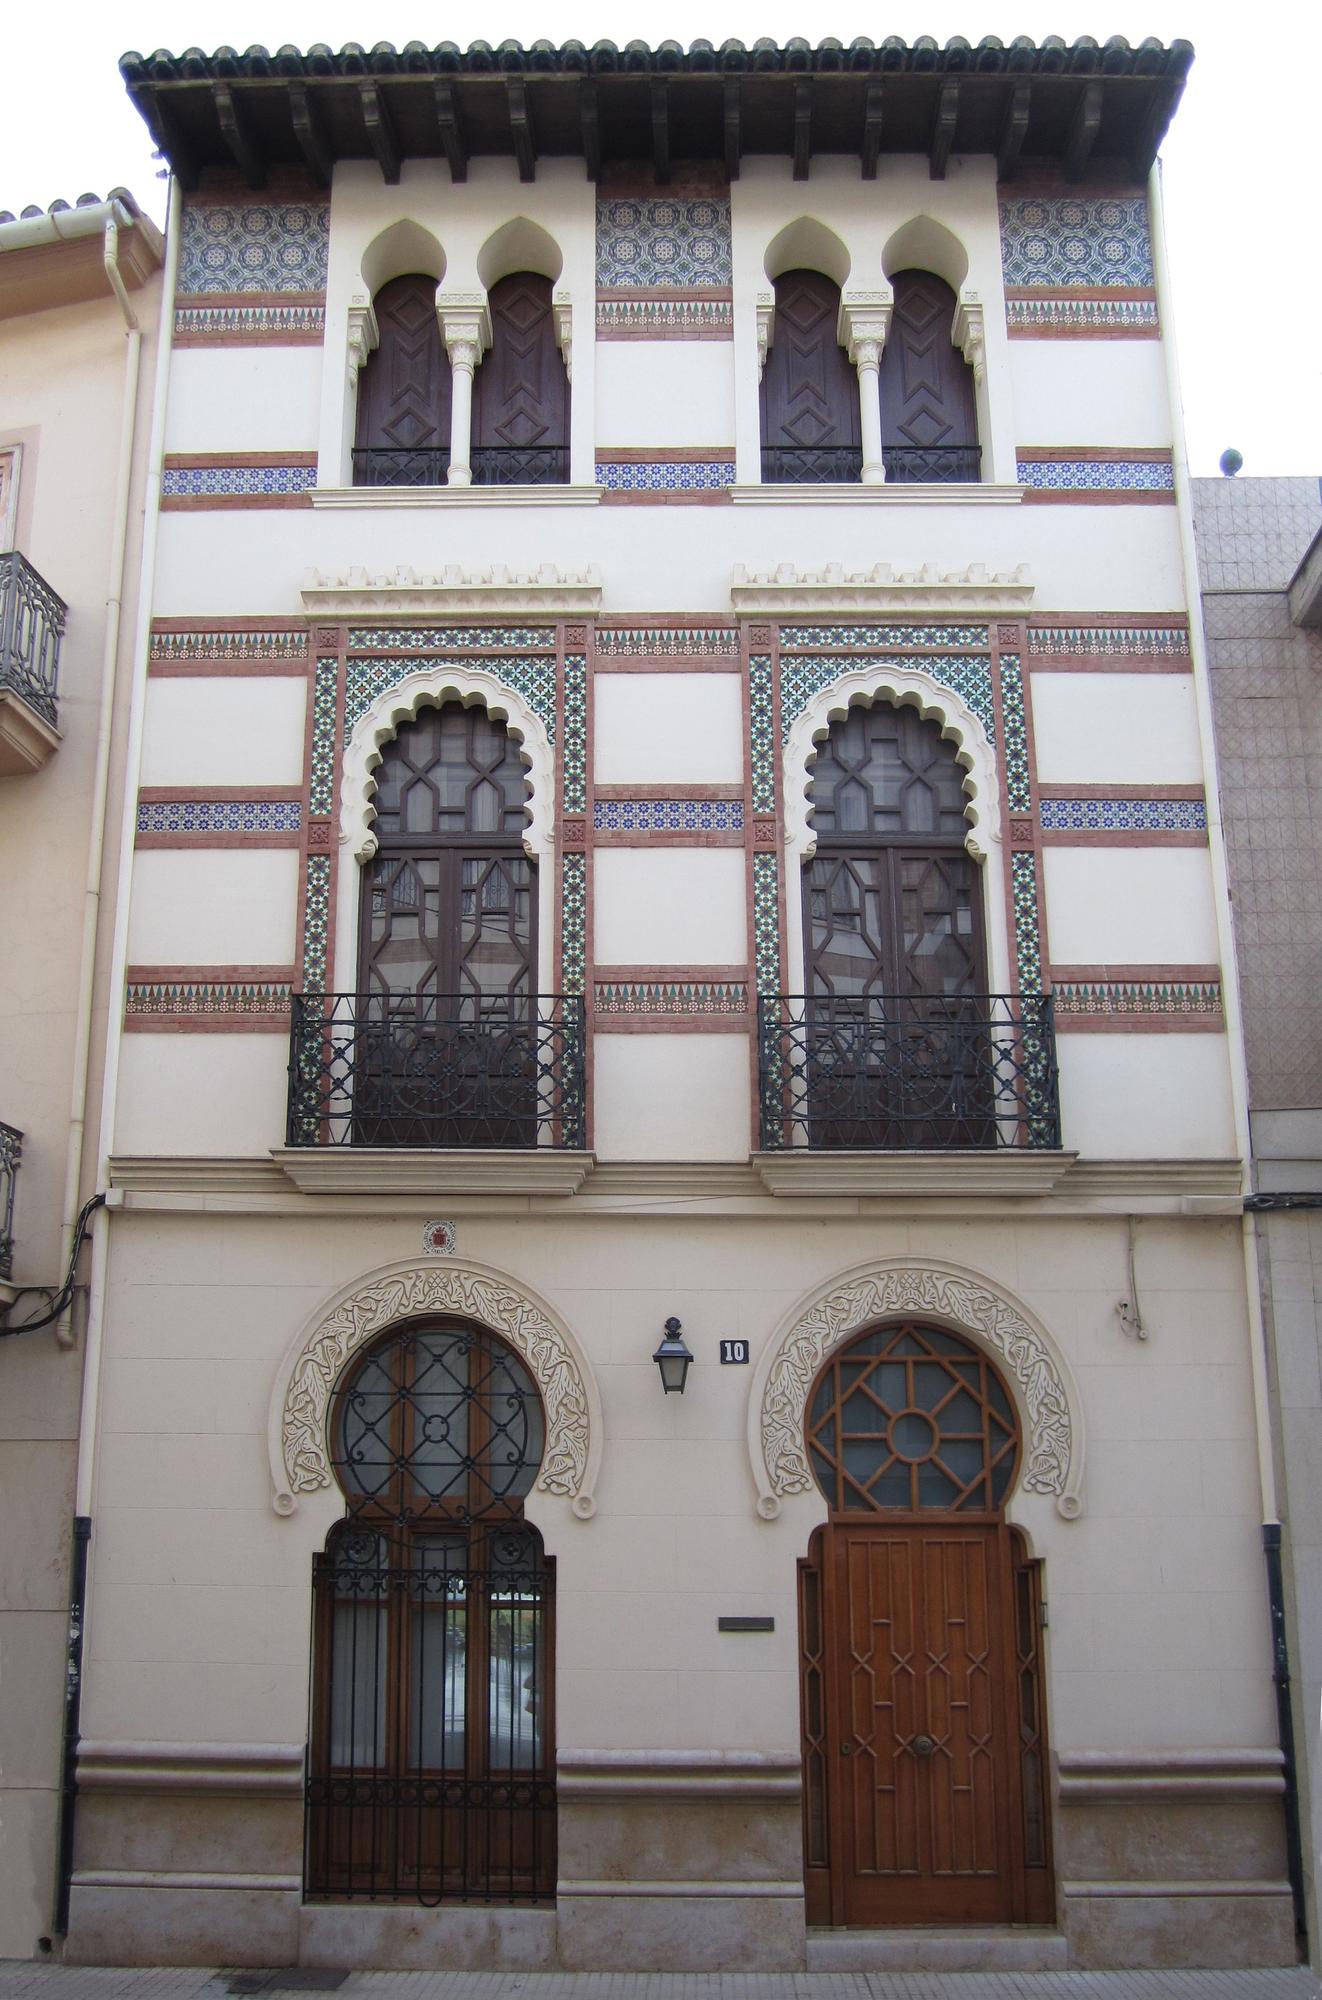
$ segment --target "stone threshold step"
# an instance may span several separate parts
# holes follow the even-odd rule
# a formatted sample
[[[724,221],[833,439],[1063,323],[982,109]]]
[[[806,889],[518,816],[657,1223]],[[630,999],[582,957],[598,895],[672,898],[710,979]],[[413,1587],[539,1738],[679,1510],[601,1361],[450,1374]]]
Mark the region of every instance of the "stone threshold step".
[[[1060,1932],[1042,1927],[924,1927],[873,1929],[808,1929],[806,1967],[809,1972],[963,1972],[967,1971],[1026,1972],[1066,1970],[1069,1962],[1066,1937]]]

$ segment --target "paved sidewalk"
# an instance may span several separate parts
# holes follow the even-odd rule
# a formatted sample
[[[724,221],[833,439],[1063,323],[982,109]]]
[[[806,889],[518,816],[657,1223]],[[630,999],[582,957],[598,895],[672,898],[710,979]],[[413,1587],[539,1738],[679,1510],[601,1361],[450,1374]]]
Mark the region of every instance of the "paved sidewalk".
[[[1322,1985],[1304,1968],[1255,1971],[1154,1972],[749,1974],[344,1972],[285,1969],[271,1972],[66,1967],[43,1963],[0,1961],[0,2000],[245,2000],[249,1996],[335,1992],[343,2000],[1322,2000]]]

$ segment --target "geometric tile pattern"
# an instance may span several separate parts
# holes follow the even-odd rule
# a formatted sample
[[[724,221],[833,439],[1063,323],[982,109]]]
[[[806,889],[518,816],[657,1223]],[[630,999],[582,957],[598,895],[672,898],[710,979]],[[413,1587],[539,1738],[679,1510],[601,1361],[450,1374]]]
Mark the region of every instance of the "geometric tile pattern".
[[[1006,799],[1011,813],[1027,813],[1032,809],[1022,669],[1019,656],[1005,653],[1000,660],[1000,670]]]
[[[755,654],[749,659],[750,714],[750,755],[752,804],[755,811],[768,813],[775,811],[776,765],[774,731],[772,715],[772,663],[769,655]]]
[[[137,833],[156,834],[268,833],[298,831],[302,820],[302,803],[298,800],[204,800],[182,798],[139,803],[137,810]]]
[[[1121,197],[1037,196],[1004,197],[1000,204],[1001,253],[1005,284],[1019,286],[1152,286],[1154,278],[1146,196],[1141,194]]]
[[[599,628],[596,635],[596,649],[599,657],[726,657],[737,654],[739,649],[739,632],[732,627],[700,628]]]
[[[1029,628],[1028,651],[1033,656],[1065,655],[1076,656],[1189,656],[1189,637],[1186,629],[1135,627]]]
[[[730,299],[666,298],[645,295],[634,298],[599,298],[596,307],[596,331],[599,338],[608,339],[627,336],[731,338],[733,333],[733,308]]]
[[[333,656],[317,659],[314,684],[309,811],[314,814],[329,814],[333,808],[338,662]]]
[[[315,486],[317,475],[315,465],[231,465],[165,467],[161,490],[163,498],[264,495],[272,496],[301,494]]]
[[[1015,954],[1019,989],[1022,994],[1036,994],[1042,991],[1042,962],[1038,926],[1036,856],[1030,852],[1015,852],[1011,858],[1011,877],[1015,940]]]
[[[743,802],[739,800],[707,800],[656,798],[643,800],[595,800],[593,815],[594,830],[601,832],[692,832],[741,831],[744,824]]]
[[[326,855],[309,855],[306,864],[303,980],[304,990],[309,993],[325,992],[328,958],[330,857]]]
[[[1220,1016],[1222,1012],[1222,989],[1219,981],[1121,981],[1066,981],[1053,983],[1056,1015],[1110,1018],[1174,1015]]]
[[[996,742],[990,657],[984,656],[957,657],[903,656],[878,659],[843,658],[836,656],[781,656],[781,737],[787,741],[792,726],[815,695],[842,675],[868,671],[874,667],[920,674],[955,694],[979,717],[993,746]]]
[[[735,462],[732,456],[728,461],[689,461],[677,460],[665,462],[596,463],[595,474],[597,486],[610,491],[685,491],[725,488],[735,480]]]
[[[291,990],[290,982],[204,981],[173,980],[168,982],[140,982],[127,984],[125,1011],[127,1017],[189,1017],[288,1014]]]
[[[1006,302],[1007,327],[1012,331],[1061,330],[1098,331],[1117,330],[1157,334],[1160,330],[1157,304],[1155,299],[1072,297],[1066,292],[1053,297],[1008,298]]]
[[[653,982],[601,982],[594,986],[594,1003],[597,1016],[608,1015],[744,1015],[748,1008],[748,988],[745,982],[712,982],[677,980]]]
[[[1176,833],[1201,833],[1207,831],[1207,810],[1204,800],[1116,797],[1101,799],[1052,798],[1040,800],[1040,822],[1044,831],[1099,831]]]
[[[598,199],[596,206],[596,282],[599,287],[672,287],[729,286],[731,278],[730,201],[725,196],[689,198]]]
[[[1173,466],[1168,462],[1159,461],[1112,459],[1098,460],[1084,458],[1043,460],[1018,458],[1016,470],[1016,480],[1034,490],[1070,491],[1077,490],[1138,491],[1174,492]]]
[[[566,853],[562,856],[561,950],[560,992],[567,996],[582,996],[585,990],[586,962],[586,874],[587,860],[584,854]]]
[[[177,287],[186,296],[211,292],[320,292],[326,287],[329,229],[329,202],[277,203],[246,201],[229,204],[186,204],[183,215]]]
[[[307,656],[307,633],[295,631],[238,631],[195,630],[153,633],[149,654],[153,662],[180,663],[227,661],[234,659],[285,659],[302,662]]]
[[[397,627],[375,626],[349,628],[348,645],[350,651],[396,652],[454,650],[512,650],[526,648],[554,651],[556,638],[554,626],[433,626]]]
[[[781,625],[780,642],[782,649],[863,646],[876,649],[903,646],[941,648],[985,648],[990,634],[986,625],[952,625],[944,624],[894,625]]]
[[[586,656],[572,654],[564,659],[562,770],[562,807],[565,812],[580,813],[586,809],[586,733],[587,727]]]
[[[174,326],[176,340],[201,337],[218,341],[230,340],[241,341],[254,335],[314,337],[320,339],[324,333],[325,309],[318,303],[287,304],[183,306],[176,308]]]
[[[770,996],[778,993],[780,986],[779,923],[779,858],[775,854],[757,853],[753,856],[753,908],[755,985],[758,994]]]
[[[556,666],[554,658],[503,657],[483,659],[481,669],[522,697],[542,722],[552,744],[556,737]],[[344,736],[346,743],[356,723],[378,697],[430,662],[416,656],[350,660],[346,670]]]

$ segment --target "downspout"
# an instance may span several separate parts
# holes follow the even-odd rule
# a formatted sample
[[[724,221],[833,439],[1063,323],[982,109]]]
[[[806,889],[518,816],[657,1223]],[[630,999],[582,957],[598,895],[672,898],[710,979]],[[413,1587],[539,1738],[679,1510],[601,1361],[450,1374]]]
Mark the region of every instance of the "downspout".
[[[107,280],[124,317],[126,333],[122,411],[114,500],[91,807],[91,821],[85,882],[60,1254],[58,1267],[62,1272],[69,1264],[80,1205],[86,1122],[86,1106],[111,753],[133,458],[139,392],[142,336],[139,321],[131,305],[119,266],[119,228],[132,222],[121,202],[110,200],[104,224],[103,259]],[[57,1322],[57,1337],[65,1346],[74,1343],[68,1312]]]
[[[132,809],[141,754],[158,526],[161,474],[179,246],[181,200],[177,181],[171,181],[155,380],[145,482],[142,549],[133,655],[135,672],[124,758],[125,809],[122,816],[109,991],[109,1017],[99,1125],[98,1187],[109,1187],[108,1155],[114,1129],[122,1000],[127,953],[128,901],[136,815]],[[94,1213],[91,1273],[84,1350],[74,1505],[74,1568],[71,1595],[63,1768],[63,1799],[56,1901],[59,1930],[66,1929],[74,1855],[78,1755],[91,1543],[108,1257],[108,1209],[104,1206]],[[112,252],[108,247],[106,274],[110,276]]]
[[[1214,720],[1178,362],[1174,342],[1160,162],[1156,162],[1149,177],[1155,285],[1165,353],[1173,446],[1173,468],[1188,613],[1196,711],[1203,768],[1207,780],[1207,823],[1215,899],[1236,1141],[1242,1163],[1244,1196],[1251,1194],[1249,1084],[1244,1046],[1242,1000],[1233,932],[1224,829],[1220,811]],[[1251,1212],[1241,1218],[1241,1244],[1249,1334],[1249,1351],[1279,1744],[1283,1760],[1286,1851],[1297,1936],[1307,1937],[1297,1760],[1291,1703],[1289,1657],[1281,1568],[1281,1526],[1275,1474],[1267,1353],[1256,1228]]]

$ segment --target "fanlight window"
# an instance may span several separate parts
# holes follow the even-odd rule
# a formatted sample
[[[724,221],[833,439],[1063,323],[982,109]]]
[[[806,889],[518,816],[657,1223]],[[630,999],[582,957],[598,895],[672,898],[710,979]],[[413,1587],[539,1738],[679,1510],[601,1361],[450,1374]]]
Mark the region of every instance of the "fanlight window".
[[[819,1378],[807,1412],[807,1443],[814,1475],[834,1514],[935,1511],[983,1516],[999,1512],[1012,1485],[1019,1451],[1018,1425],[1011,1400],[993,1364],[967,1341],[941,1328],[907,1321],[863,1334],[834,1357]]]

